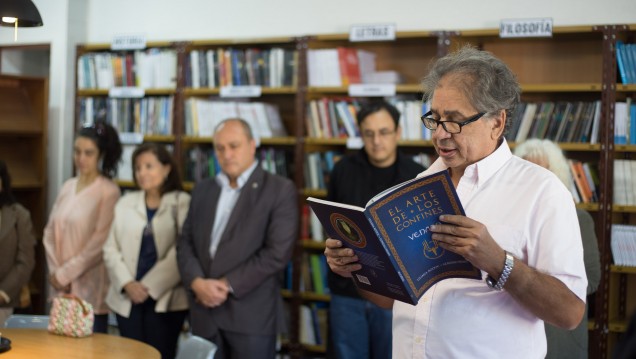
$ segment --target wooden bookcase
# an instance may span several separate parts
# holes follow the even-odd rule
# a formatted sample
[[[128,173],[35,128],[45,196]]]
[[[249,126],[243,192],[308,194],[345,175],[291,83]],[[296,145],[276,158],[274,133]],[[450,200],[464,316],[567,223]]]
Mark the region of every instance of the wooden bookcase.
[[[35,236],[37,240],[36,249],[36,265],[33,271],[30,287],[32,299],[32,308],[22,309],[38,313],[44,313],[46,301],[45,259],[42,241],[42,235],[47,216],[47,155],[48,79],[32,77],[0,75],[0,144],[0,156],[6,163],[11,174],[13,191],[18,201],[30,211]]]
[[[294,86],[262,87],[261,97],[248,99],[277,105],[289,136],[261,139],[262,146],[284,150],[290,160],[288,176],[295,181],[300,198],[299,209],[303,207],[306,196],[325,197],[326,191],[305,187],[304,162],[307,153],[334,150],[347,152],[346,139],[309,137],[306,120],[308,105],[312,100],[348,97],[348,87],[317,87],[309,85],[307,66],[309,50],[345,47],[366,50],[376,54],[377,70],[394,70],[403,75],[404,82],[396,86],[396,94],[402,98],[421,99],[420,79],[426,74],[430,61],[468,43],[492,52],[506,62],[516,74],[522,86],[524,101],[601,101],[601,122],[598,143],[559,143],[568,157],[597,163],[601,180],[599,202],[577,205],[591,213],[595,220],[602,265],[602,280],[596,293],[590,300],[590,358],[607,358],[625,326],[636,297],[634,268],[613,267],[610,247],[612,223],[636,223],[636,208],[612,205],[613,158],[633,158],[636,146],[613,146],[613,101],[635,95],[636,85],[617,85],[616,64],[614,45],[617,38],[633,42],[636,34],[636,25],[613,26],[589,26],[555,27],[552,38],[500,39],[497,29],[468,31],[398,32],[395,41],[368,42],[349,42],[347,34],[324,35],[284,38],[191,41],[148,44],[148,47],[162,47],[174,49],[177,54],[177,76],[175,89],[147,89],[146,96],[171,94],[174,98],[172,135],[168,136],[145,136],[144,141],[163,142],[173,146],[176,159],[184,173],[188,150],[197,147],[211,148],[211,138],[186,135],[185,105],[189,99],[219,99],[221,90],[217,87],[192,88],[188,65],[191,52],[230,48],[263,50],[278,47],[297,50]],[[283,291],[282,295],[289,305],[290,332],[282,350],[294,358],[325,355],[326,347],[300,344],[300,305],[314,302],[329,303],[329,296],[300,291],[301,274],[295,269],[292,279],[292,288]],[[303,253],[320,254],[325,245],[299,235],[292,262],[294,268],[301,268]],[[435,155],[431,142],[424,140],[400,141],[401,150],[411,154],[419,152]],[[80,98],[88,96],[107,96],[107,89],[77,91],[76,119],[80,110]],[[78,56],[89,51],[108,51],[108,45],[84,45],[78,47]],[[193,182],[186,182],[186,188],[192,188]]]

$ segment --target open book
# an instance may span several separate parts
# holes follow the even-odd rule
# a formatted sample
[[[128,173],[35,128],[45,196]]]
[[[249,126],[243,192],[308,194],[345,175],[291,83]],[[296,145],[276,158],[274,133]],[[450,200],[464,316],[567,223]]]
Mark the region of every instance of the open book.
[[[431,239],[430,225],[439,223],[439,216],[443,214],[465,215],[447,170],[432,175],[416,178],[397,185],[377,195],[364,208],[308,197],[309,204],[321,222],[328,236],[342,241],[343,245],[354,250],[363,269],[352,273],[355,285],[359,288],[415,305],[426,290],[439,281],[448,278],[464,278],[481,279],[481,271],[459,255],[444,249]]]

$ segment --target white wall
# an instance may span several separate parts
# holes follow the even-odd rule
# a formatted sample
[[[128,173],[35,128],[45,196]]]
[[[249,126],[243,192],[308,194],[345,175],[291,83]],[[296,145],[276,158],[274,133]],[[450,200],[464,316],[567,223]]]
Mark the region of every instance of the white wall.
[[[0,27],[0,46],[9,46],[31,44],[50,44],[49,75],[48,152],[48,187],[49,207],[52,203],[64,180],[70,176],[72,168],[71,153],[71,146],[73,134],[73,105],[74,101],[73,74],[75,43],[88,41],[86,37],[86,6],[84,0],[33,0],[43,18],[44,26],[35,28],[18,28],[18,43],[13,42],[13,28]]]
[[[496,28],[502,18],[515,18],[552,17],[556,26],[595,24],[636,24],[636,0],[535,0],[531,1],[481,0],[431,1],[421,0],[224,0],[33,0],[42,15],[44,27],[19,29],[19,44],[47,43],[51,45],[50,77],[49,144],[49,200],[53,199],[63,181],[69,177],[72,169],[71,152],[73,133],[74,74],[75,44],[87,42],[110,42],[113,36],[119,34],[142,33],[150,40],[176,40],[286,36],[348,32],[350,24],[395,23],[399,31],[414,30],[440,30]],[[0,28],[0,45],[13,45],[13,33],[11,28]]]
[[[166,40],[280,36],[348,32],[350,24],[385,23],[397,23],[397,30],[442,30],[484,28],[497,28],[501,18],[553,17],[555,25],[601,24],[616,23],[636,23],[636,0],[538,0],[528,1],[484,0],[480,1],[468,0],[443,1],[415,0],[236,0],[229,1],[211,0],[90,0],[88,38],[92,42],[109,42],[114,34],[129,33],[145,33],[149,39]]]

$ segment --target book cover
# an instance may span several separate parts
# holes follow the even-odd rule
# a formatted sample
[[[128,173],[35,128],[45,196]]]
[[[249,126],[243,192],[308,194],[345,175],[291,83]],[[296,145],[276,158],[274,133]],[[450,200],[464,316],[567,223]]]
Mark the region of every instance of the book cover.
[[[355,250],[363,269],[352,273],[354,283],[359,288],[411,304],[415,305],[423,294],[435,283],[448,278],[466,278],[481,279],[481,272],[461,256],[442,248],[436,241],[432,240],[429,228],[432,224],[439,223],[439,216],[443,214],[452,214],[463,215],[464,211],[447,171],[443,171],[435,174],[414,179],[391,188],[379,194],[364,208],[312,198],[308,198],[309,204],[320,220],[329,237],[341,240],[343,245]]]

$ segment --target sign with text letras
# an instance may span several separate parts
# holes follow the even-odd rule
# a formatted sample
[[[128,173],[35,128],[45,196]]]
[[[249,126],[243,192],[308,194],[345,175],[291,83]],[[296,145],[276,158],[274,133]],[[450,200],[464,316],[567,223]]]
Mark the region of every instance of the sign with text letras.
[[[372,24],[370,25],[355,25],[350,28],[349,41],[353,42],[374,41],[391,41],[396,39],[396,24]]]
[[[502,20],[500,24],[500,38],[512,38],[535,37],[552,37],[553,22],[551,18],[538,18],[536,19],[512,19]]]

